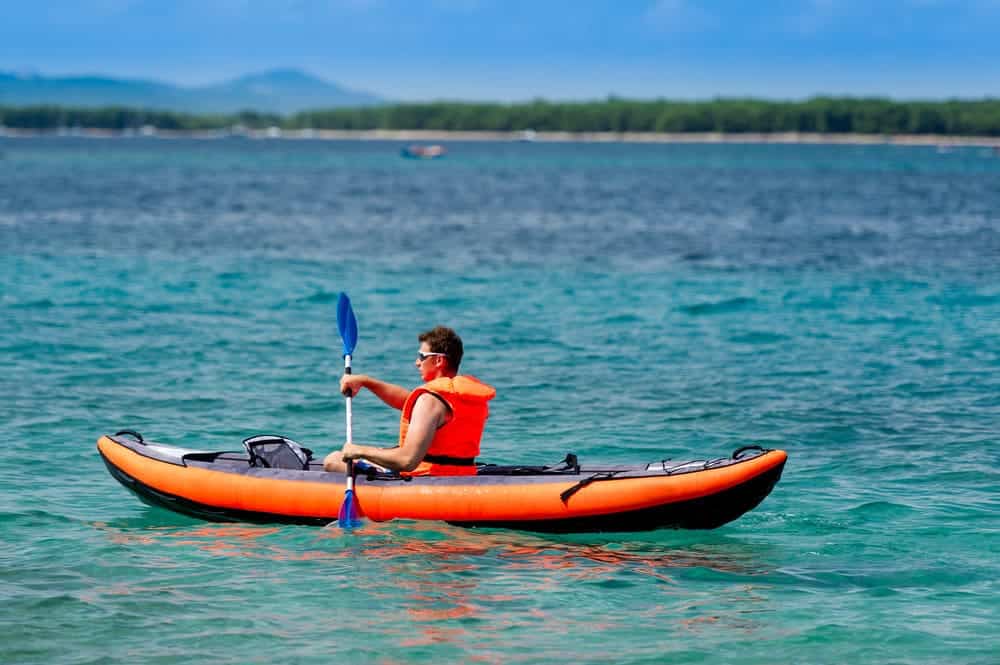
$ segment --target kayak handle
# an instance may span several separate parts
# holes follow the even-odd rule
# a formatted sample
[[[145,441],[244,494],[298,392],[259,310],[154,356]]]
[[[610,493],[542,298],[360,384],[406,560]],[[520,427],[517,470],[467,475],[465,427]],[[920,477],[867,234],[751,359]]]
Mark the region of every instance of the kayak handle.
[[[758,451],[762,453],[766,452],[764,448],[758,445],[748,445],[738,448],[732,455],[732,459],[737,460],[741,459],[741,454],[747,451],[754,450]]]
[[[114,436],[128,435],[135,439],[140,443],[145,443],[143,438],[141,434],[135,431],[131,430],[121,430],[116,432]]]

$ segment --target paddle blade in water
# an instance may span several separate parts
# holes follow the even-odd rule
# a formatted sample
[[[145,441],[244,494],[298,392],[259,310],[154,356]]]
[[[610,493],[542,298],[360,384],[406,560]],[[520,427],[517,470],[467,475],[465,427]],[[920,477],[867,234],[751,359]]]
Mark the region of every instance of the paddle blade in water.
[[[361,522],[360,512],[353,490],[346,490],[344,498],[338,516],[338,525],[342,528],[348,529],[359,526]]]
[[[346,293],[341,292],[338,299],[337,308],[337,319],[338,329],[343,342],[343,350],[345,356],[352,355],[357,342],[358,331],[356,319],[349,299]]]

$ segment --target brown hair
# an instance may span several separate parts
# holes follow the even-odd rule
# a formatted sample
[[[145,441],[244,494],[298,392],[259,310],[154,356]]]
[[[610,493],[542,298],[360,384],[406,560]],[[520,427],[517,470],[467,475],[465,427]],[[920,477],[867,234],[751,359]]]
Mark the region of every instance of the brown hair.
[[[420,334],[417,339],[428,344],[430,351],[438,353],[444,353],[452,369],[457,371],[463,356],[463,344],[461,339],[453,329],[443,326],[436,327]]]

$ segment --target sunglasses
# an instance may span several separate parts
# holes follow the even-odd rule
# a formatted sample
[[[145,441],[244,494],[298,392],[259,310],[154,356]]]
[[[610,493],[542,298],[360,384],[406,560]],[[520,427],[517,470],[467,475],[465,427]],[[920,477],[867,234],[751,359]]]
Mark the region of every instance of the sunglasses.
[[[430,357],[437,356],[445,356],[448,354],[436,352],[426,352],[418,351],[417,358],[419,362],[423,362]]]

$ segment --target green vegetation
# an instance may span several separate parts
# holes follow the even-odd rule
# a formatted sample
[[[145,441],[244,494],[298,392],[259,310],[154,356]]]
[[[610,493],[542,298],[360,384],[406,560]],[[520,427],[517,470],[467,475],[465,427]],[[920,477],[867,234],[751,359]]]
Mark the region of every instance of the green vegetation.
[[[541,100],[519,104],[441,102],[308,111],[286,116],[248,111],[233,115],[201,115],[123,108],[82,109],[47,106],[12,108],[0,107],[0,124],[10,128],[41,130],[79,127],[123,131],[150,126],[163,130],[191,131],[228,129],[238,124],[252,130],[277,127],[281,129],[515,131],[521,130],[583,132],[697,132],[754,133],[794,132],[882,134],[930,134],[980,136],[1000,136],[1000,99],[931,101],[898,101],[876,98],[838,98],[818,97],[803,101],[769,101],[750,99],[722,99],[700,102],[642,101],[614,98],[593,102],[549,102]]]
[[[91,108],[73,108],[54,106],[0,107],[0,125],[15,129],[42,130],[54,130],[68,128],[80,128],[114,130],[138,130],[146,126],[164,130],[187,131],[198,131],[228,129],[235,125],[241,125],[252,128],[264,128],[272,126],[282,126],[284,122],[280,115],[248,111],[233,115],[196,115],[167,111],[136,109],[121,107]]]

